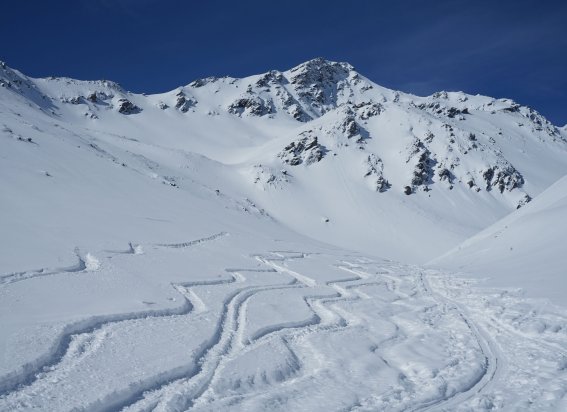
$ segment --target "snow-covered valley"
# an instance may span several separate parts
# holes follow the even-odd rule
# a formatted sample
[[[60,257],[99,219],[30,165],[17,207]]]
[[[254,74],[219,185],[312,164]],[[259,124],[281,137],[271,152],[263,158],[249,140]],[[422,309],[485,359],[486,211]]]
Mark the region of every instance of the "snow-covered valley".
[[[145,410],[369,410],[567,410],[567,309],[565,305],[567,255],[564,242],[566,216],[567,134],[532,109],[508,100],[455,92],[420,97],[386,89],[365,78],[348,64],[316,59],[284,72],[274,71],[245,78],[206,78],[160,95],[135,95],[108,81],[84,81],[62,78],[32,79],[2,63],[0,71],[0,410]]]

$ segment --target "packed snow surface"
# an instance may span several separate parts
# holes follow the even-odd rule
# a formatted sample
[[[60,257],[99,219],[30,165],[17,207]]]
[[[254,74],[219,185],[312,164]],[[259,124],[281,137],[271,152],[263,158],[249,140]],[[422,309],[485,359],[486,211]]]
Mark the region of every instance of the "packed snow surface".
[[[567,410],[567,324],[564,233],[567,220],[567,135],[534,110],[506,99],[442,92],[423,98],[383,88],[357,73],[351,65],[315,59],[284,72],[275,71],[243,78],[202,78],[168,93],[147,96],[130,93],[111,81],[84,81],[62,78],[32,79],[0,62],[0,411],[136,411],[385,410],[398,411]]]

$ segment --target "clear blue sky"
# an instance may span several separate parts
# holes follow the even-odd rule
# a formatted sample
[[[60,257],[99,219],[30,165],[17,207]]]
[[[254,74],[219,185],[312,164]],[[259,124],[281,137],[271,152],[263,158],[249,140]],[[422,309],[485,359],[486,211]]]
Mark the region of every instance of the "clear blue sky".
[[[440,90],[460,90],[500,97],[510,97],[541,112],[557,125],[567,124],[567,0],[475,0],[308,1],[122,0],[12,0],[1,5],[0,58],[30,76],[62,75],[82,79],[112,79],[134,92],[163,92],[188,83],[196,78],[212,75],[244,76],[274,69],[284,70],[313,57],[321,56],[331,60],[348,61],[364,75],[384,86],[423,95]]]

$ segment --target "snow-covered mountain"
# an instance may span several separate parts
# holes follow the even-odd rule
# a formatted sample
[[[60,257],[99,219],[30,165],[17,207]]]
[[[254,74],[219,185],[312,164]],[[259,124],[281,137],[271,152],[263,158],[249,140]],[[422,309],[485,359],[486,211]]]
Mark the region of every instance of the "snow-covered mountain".
[[[338,245],[388,257],[425,261],[435,257],[529,201],[567,172],[567,140],[560,130],[534,110],[508,100],[443,91],[424,98],[383,88],[358,73],[348,64],[315,59],[284,72],[274,71],[241,79],[228,77],[199,79],[168,93],[153,95],[132,94],[111,81],[81,81],[64,78],[32,79],[3,64],[0,69],[0,97],[3,139],[22,143],[4,147],[4,156],[24,168],[32,184],[62,179],[58,167],[74,175],[75,169],[68,164],[84,156],[92,161],[124,166],[112,169],[113,179],[135,170],[141,179],[157,179],[171,185],[173,190],[194,190],[187,182],[197,182],[209,191],[218,191],[232,199],[248,199],[275,219],[301,234]],[[45,164],[38,169],[51,173],[51,180],[29,166],[39,164],[28,157],[40,157]],[[75,152],[68,157],[48,156],[45,152],[50,145],[57,153]],[[21,179],[9,179],[15,184],[22,185]],[[17,205],[24,201],[10,196]],[[52,191],[42,195],[50,199]]]
[[[205,78],[161,95],[132,94],[111,81],[82,81],[64,78],[33,79],[1,63],[0,75],[0,410],[178,411],[193,410],[262,411],[393,410],[564,410],[567,404],[567,312],[564,308],[530,300],[514,289],[522,285],[509,275],[499,290],[452,273],[406,263],[428,261],[477,235],[437,264],[460,268],[480,254],[497,269],[516,262],[537,271],[539,259],[550,259],[546,268],[557,267],[563,225],[555,227],[554,237],[530,238],[533,225],[549,227],[564,217],[564,180],[547,188],[567,173],[567,135],[535,111],[509,100],[445,92],[422,98],[380,87],[355,71],[349,64],[316,59],[284,72],[275,71],[245,78]],[[550,271],[541,273],[554,285],[536,290],[537,297],[559,297],[567,284]],[[539,249],[556,239],[555,248],[527,254],[522,245],[500,257],[498,251],[508,248],[513,236]]]

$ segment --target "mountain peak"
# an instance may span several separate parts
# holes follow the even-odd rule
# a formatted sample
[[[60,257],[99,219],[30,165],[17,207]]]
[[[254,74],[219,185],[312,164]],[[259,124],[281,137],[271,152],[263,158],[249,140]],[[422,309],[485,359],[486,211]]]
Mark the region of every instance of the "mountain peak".
[[[299,73],[317,72],[334,73],[338,73],[347,74],[350,72],[355,70],[353,66],[346,62],[337,62],[328,60],[322,57],[317,57],[292,68],[289,71],[294,74]]]

